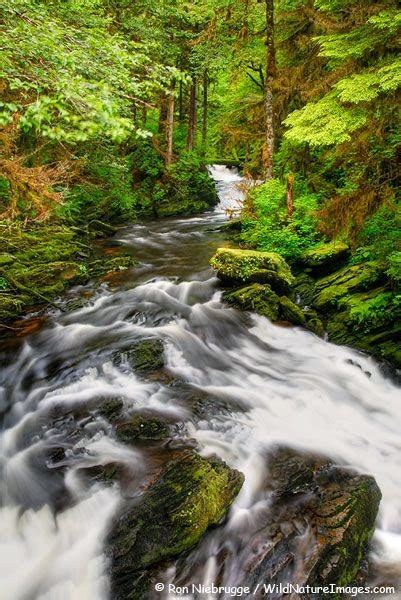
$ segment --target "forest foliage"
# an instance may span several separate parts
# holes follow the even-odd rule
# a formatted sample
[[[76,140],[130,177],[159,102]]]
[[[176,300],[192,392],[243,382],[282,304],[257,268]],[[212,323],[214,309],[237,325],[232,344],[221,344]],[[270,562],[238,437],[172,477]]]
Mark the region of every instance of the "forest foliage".
[[[244,217],[243,243],[265,249],[277,249],[290,258],[319,240],[338,237],[348,239],[356,250],[355,257],[385,257],[392,272],[398,270],[400,254],[399,155],[400,142],[399,119],[401,73],[400,46],[401,11],[396,0],[264,0],[137,0],[0,0],[0,214],[3,219],[16,219],[26,223],[50,218],[75,222],[88,218],[133,219],[142,215],[165,215],[200,211],[213,204],[213,191],[204,165],[222,158],[238,161],[247,175],[266,181],[250,193]]]

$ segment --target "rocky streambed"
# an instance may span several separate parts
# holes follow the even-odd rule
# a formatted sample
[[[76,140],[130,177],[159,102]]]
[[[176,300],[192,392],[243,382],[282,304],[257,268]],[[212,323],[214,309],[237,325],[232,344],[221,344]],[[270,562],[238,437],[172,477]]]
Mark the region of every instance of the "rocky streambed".
[[[99,258],[117,254],[134,257],[135,263],[100,281],[86,279],[57,301],[65,311],[51,307],[31,334],[4,339],[0,349],[0,404],[3,417],[0,444],[1,489],[0,536],[2,595],[7,599],[105,600],[109,598],[172,598],[188,593],[194,598],[231,598],[233,589],[250,589],[242,596],[282,598],[279,586],[291,583],[301,586],[398,585],[400,578],[397,556],[401,520],[399,434],[401,412],[399,389],[371,358],[349,348],[332,345],[315,334],[323,324],[292,295],[298,278],[280,257],[226,249],[224,205],[214,211],[189,219],[176,219],[126,226],[100,244]],[[237,174],[222,169],[217,175],[219,194],[225,199],[237,193]],[[295,321],[296,315],[310,328],[281,326]],[[213,255],[220,282],[208,264]],[[313,596],[299,592],[298,597],[326,597],[319,591]],[[248,309],[244,312],[230,306],[234,303]]]

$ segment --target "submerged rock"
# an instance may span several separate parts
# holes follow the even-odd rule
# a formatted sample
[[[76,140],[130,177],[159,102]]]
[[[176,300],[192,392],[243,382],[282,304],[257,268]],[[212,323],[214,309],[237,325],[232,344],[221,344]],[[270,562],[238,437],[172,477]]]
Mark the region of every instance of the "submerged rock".
[[[163,343],[160,339],[152,338],[141,340],[134,345],[133,348],[117,356],[117,362],[122,364],[127,363],[134,371],[142,374],[161,369],[164,365],[164,348]]]
[[[330,273],[342,267],[347,261],[350,256],[350,250],[348,245],[340,241],[332,241],[332,242],[319,245],[309,249],[303,253],[297,262],[302,268],[316,276]]]
[[[301,586],[346,585],[352,583],[356,578],[372,537],[381,496],[380,491],[373,477],[359,474],[347,468],[334,465],[329,459],[308,455],[289,449],[282,448],[275,451],[269,462],[272,503],[267,525],[263,533],[258,530],[258,539],[264,540],[248,563],[249,581],[254,585],[258,583],[293,583]]]
[[[294,278],[288,265],[282,257],[278,254],[270,252],[262,252],[251,250],[245,250],[226,248],[219,248],[211,260],[211,265],[216,271],[219,278],[225,283],[229,285],[240,285],[244,283],[267,283],[276,291],[280,293],[286,293],[294,282]]]
[[[116,428],[117,440],[127,443],[138,439],[151,440],[160,440],[169,437],[170,433],[170,429],[169,425],[160,419],[155,417],[148,417],[137,414],[130,416],[130,419],[118,424]]]
[[[224,462],[217,458],[204,458],[193,452],[187,452],[167,465],[159,480],[138,499],[129,500],[122,507],[112,526],[106,542],[106,551],[110,559],[112,597],[116,599],[143,598],[144,594],[142,587],[146,577],[147,569],[194,546],[210,526],[219,524],[241,488],[243,481],[243,475],[227,466]]]

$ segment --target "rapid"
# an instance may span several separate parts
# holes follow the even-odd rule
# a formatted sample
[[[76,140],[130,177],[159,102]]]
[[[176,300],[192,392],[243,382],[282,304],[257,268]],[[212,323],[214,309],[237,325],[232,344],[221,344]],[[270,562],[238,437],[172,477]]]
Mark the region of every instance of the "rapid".
[[[175,218],[121,227],[114,238],[104,241],[104,249],[110,251],[121,246],[138,259],[139,265],[98,284],[94,282],[70,291],[63,300],[67,307],[72,298],[80,298],[80,307],[65,313],[50,310],[39,331],[0,346],[0,409],[2,416],[0,443],[0,597],[4,600],[108,600],[109,587],[103,541],[121,497],[139,494],[151,474],[168,458],[169,449],[162,444],[127,446],[117,441],[110,426],[96,410],[106,398],[121,398],[128,411],[148,411],[181,424],[175,431],[174,447],[195,447],[203,456],[214,453],[245,474],[245,483],[223,526],[212,531],[189,556],[184,568],[179,562],[164,575],[168,581],[215,582],[218,556],[223,546],[228,549],[222,582],[227,585],[239,584],[246,559],[247,544],[263,502],[259,493],[266,474],[266,452],[272,445],[283,444],[328,455],[338,462],[374,476],[383,494],[371,560],[386,581],[401,581],[401,395],[399,387],[372,358],[350,348],[335,346],[300,328],[277,326],[256,314],[244,314],[223,304],[217,280],[207,262],[217,247],[225,243],[224,231],[218,227],[226,220],[226,210],[236,210],[242,198],[241,177],[235,170],[216,166],[210,169],[221,201],[214,211],[192,218]],[[123,359],[133,344],[144,337],[163,340],[166,368],[170,377],[185,383],[183,387],[141,376]],[[126,473],[122,487],[84,476],[86,470],[111,463],[121,463]],[[193,410],[188,389],[214,400],[199,413]]]

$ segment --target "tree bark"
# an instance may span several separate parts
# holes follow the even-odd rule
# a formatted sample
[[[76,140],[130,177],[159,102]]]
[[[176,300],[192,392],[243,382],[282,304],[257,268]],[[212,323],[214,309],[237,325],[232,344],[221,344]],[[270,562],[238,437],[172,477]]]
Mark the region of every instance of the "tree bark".
[[[288,220],[292,218],[294,211],[294,185],[295,177],[293,173],[287,174],[286,185],[286,198],[287,212]]]
[[[160,101],[160,106],[158,124],[158,133],[161,134],[165,131],[166,122],[167,116],[167,104],[166,97],[164,96],[163,95]]]
[[[266,0],[266,49],[267,53],[266,64],[266,70],[264,96],[265,122],[265,141],[263,151],[264,178],[266,181],[273,178],[273,166],[274,144],[275,140],[274,133],[274,129],[273,94],[273,86],[276,70],[275,50],[274,41],[274,0]]]
[[[167,107],[166,130],[166,139],[167,147],[166,151],[165,164],[167,168],[172,164],[173,156],[173,144],[174,122],[174,109],[175,101],[173,88],[167,97]]]
[[[204,155],[206,154],[207,140],[208,112],[208,87],[209,83],[208,76],[208,71],[205,69],[203,77],[203,96],[202,119],[202,154]]]
[[[189,114],[188,129],[187,146],[187,150],[193,150],[195,145],[196,128],[197,120],[197,82],[195,78],[193,79],[190,90]]]

